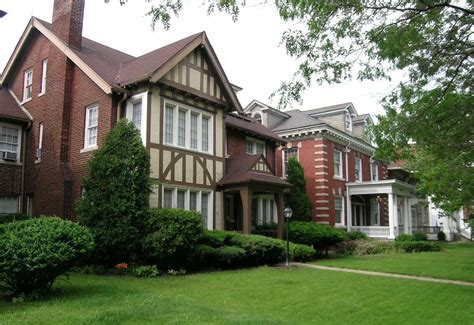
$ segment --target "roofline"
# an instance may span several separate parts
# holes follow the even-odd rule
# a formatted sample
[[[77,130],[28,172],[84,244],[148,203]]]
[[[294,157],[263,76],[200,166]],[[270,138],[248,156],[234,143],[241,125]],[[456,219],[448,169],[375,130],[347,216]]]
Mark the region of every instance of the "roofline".
[[[50,41],[79,68],[95,83],[107,94],[112,94],[112,86],[103,79],[89,66],[65,43],[50,30],[44,26],[41,22],[34,17],[32,17],[21,37],[17,45],[4,70],[0,83],[3,84],[5,79],[10,72],[24,43],[34,27]]]
[[[21,103],[18,99],[14,93],[11,89],[8,89],[9,92],[16,102],[20,108],[25,114],[29,119],[29,120],[26,119],[24,120],[30,122],[33,121],[33,117],[29,112],[28,110],[23,107]]]
[[[280,136],[277,133],[277,137],[272,137],[268,135],[263,134],[256,131],[252,131],[238,126],[232,125],[224,121],[226,123],[224,124],[227,129],[227,127],[239,130],[244,131],[252,135],[255,135],[266,139],[272,141],[276,143],[286,144],[288,141],[284,139]]]
[[[290,118],[291,117],[290,115],[283,112],[270,106],[259,101],[254,99],[245,107],[244,111],[245,111],[251,107],[252,105],[256,104],[263,107],[264,109],[262,110],[269,110],[273,112],[286,118]]]
[[[388,179],[386,180],[373,181],[357,182],[350,182],[346,183],[347,188],[348,187],[374,187],[378,185],[391,185],[389,184],[397,185],[401,187],[407,188],[414,191],[416,190],[416,186],[399,180],[397,179]]]

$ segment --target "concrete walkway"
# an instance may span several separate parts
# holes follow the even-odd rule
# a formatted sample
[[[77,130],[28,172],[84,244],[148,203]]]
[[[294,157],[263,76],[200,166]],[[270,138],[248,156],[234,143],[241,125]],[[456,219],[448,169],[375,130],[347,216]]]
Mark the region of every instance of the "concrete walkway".
[[[474,282],[470,282],[457,280],[443,279],[439,279],[427,277],[408,275],[380,272],[360,270],[343,268],[322,266],[318,265],[302,263],[298,263],[294,262],[296,263],[291,263],[292,266],[302,267],[306,268],[331,271],[351,273],[366,275],[388,277],[395,278],[408,279],[420,281],[440,283],[444,283],[458,285],[474,287]]]

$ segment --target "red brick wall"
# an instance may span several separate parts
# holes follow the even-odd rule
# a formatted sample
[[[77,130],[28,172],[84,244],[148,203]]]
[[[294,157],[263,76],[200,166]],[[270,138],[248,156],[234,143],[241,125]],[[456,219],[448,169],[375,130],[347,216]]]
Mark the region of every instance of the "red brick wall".
[[[18,165],[0,163],[0,196],[4,195],[9,196],[7,195],[19,196],[21,191],[21,172],[22,166]]]

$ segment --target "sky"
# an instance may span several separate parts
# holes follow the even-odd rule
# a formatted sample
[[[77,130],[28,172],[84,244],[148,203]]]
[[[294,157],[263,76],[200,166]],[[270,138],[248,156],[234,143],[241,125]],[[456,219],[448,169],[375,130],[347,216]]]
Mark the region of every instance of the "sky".
[[[125,6],[120,6],[118,0],[112,0],[107,4],[102,0],[86,0],[84,17],[83,36],[134,56],[138,56],[198,32],[205,31],[223,67],[230,82],[243,88],[237,95],[243,107],[255,99],[274,107],[278,104],[269,100],[270,94],[279,88],[281,82],[290,80],[297,67],[297,62],[286,54],[284,46],[279,46],[282,33],[291,26],[280,19],[275,8],[269,4],[243,8],[237,22],[233,22],[230,16],[223,13],[215,13],[208,16],[202,0],[183,0],[184,8],[177,18],[172,18],[170,30],[165,30],[158,24],[154,32],[151,27],[151,18],[144,15],[150,7],[150,3],[143,0],[130,0]],[[387,81],[365,82],[354,81],[333,85],[313,86],[304,93],[302,105],[295,104],[284,109],[312,109],[351,101],[359,114],[383,114],[383,109],[379,103],[380,99],[393,88],[394,84]],[[51,23],[53,0],[0,0],[0,9],[6,11],[7,15],[0,19],[0,72],[4,68],[32,15]]]

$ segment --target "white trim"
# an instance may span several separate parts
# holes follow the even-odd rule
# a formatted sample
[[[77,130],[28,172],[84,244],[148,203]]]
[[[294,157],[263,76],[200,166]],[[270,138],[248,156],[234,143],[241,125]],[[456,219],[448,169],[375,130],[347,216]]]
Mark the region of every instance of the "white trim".
[[[43,123],[39,123],[38,136],[38,145],[36,149],[37,152],[35,154],[35,163],[41,162],[42,154],[43,135],[44,129]]]
[[[84,128],[84,145],[83,149],[88,149],[92,148],[97,147],[98,142],[99,128],[99,114],[100,110],[99,105],[98,103],[90,105],[86,108],[86,110]],[[97,124],[92,126],[89,124],[90,112],[95,109],[97,112]],[[96,128],[96,134],[95,143],[90,143],[89,140],[89,129],[94,129],[92,128]],[[81,152],[85,152],[82,149]]]
[[[46,58],[47,59],[42,60],[42,67],[41,78],[40,93],[38,94],[38,98],[46,93],[47,74],[48,59]]]
[[[282,149],[282,177],[285,178],[287,177],[286,172],[285,166],[286,166],[285,162],[286,154],[287,151],[295,149],[296,151],[296,157],[299,162],[299,148],[297,147],[292,147],[290,148],[286,148]]]
[[[352,133],[353,127],[353,121],[352,116],[348,110],[345,115],[345,129],[351,131]]]
[[[126,110],[126,117],[128,120],[133,122],[133,105],[137,103],[141,102],[141,114],[140,127],[139,129],[142,142],[146,147],[147,138],[146,140],[147,132],[147,122],[148,92],[143,92],[133,96],[127,101]]]
[[[22,127],[18,125],[8,123],[0,122],[0,130],[2,126],[18,130],[18,141],[16,145],[17,145],[16,158],[15,160],[6,160],[2,158],[0,158],[0,162],[10,163],[14,162],[15,163],[19,163],[20,161],[22,150]],[[7,152],[11,152],[13,151],[9,151]]]
[[[247,136],[245,139],[246,140],[245,145],[245,153],[248,155],[252,155],[259,154],[258,152],[257,154],[257,144],[262,144],[263,146],[263,151],[261,154],[263,154],[264,157],[266,157],[266,145],[265,141],[260,140],[250,137]],[[251,142],[252,144],[252,152],[248,152],[247,149],[247,142]]]
[[[344,226],[345,224],[345,209],[344,202],[345,204],[344,196],[340,195],[335,195],[334,198],[334,210],[336,213],[336,199],[340,199],[341,201],[341,213],[340,222],[337,222],[336,218],[336,214],[335,217],[335,225],[338,226]]]
[[[359,157],[355,157],[354,164],[354,169],[355,181],[358,182],[362,182],[363,180],[363,176],[362,159]],[[357,162],[359,162],[359,172],[357,175],[357,168],[356,170]],[[359,178],[358,180],[356,176],[359,176]]]
[[[342,152],[340,149],[334,148],[333,151],[333,170],[334,168],[333,174],[334,178],[339,178],[344,181],[343,176],[343,159]],[[335,156],[336,158],[336,153],[339,153],[339,158],[340,156],[339,163],[338,173],[336,173],[336,170],[335,165],[336,161]]]
[[[372,162],[371,164],[370,162],[370,169],[371,173],[370,175],[371,181],[377,181],[379,180],[378,165],[376,162]],[[374,179],[373,175],[373,171],[375,171],[375,175],[376,179]]]
[[[33,96],[33,79],[34,75],[33,74],[33,67],[24,70],[23,78],[24,76],[23,85],[23,102],[21,103],[24,103],[31,100]],[[27,94],[27,89],[28,87],[32,87],[31,88],[29,96]],[[31,78],[27,77],[31,74]],[[30,81],[30,83],[27,82]]]

